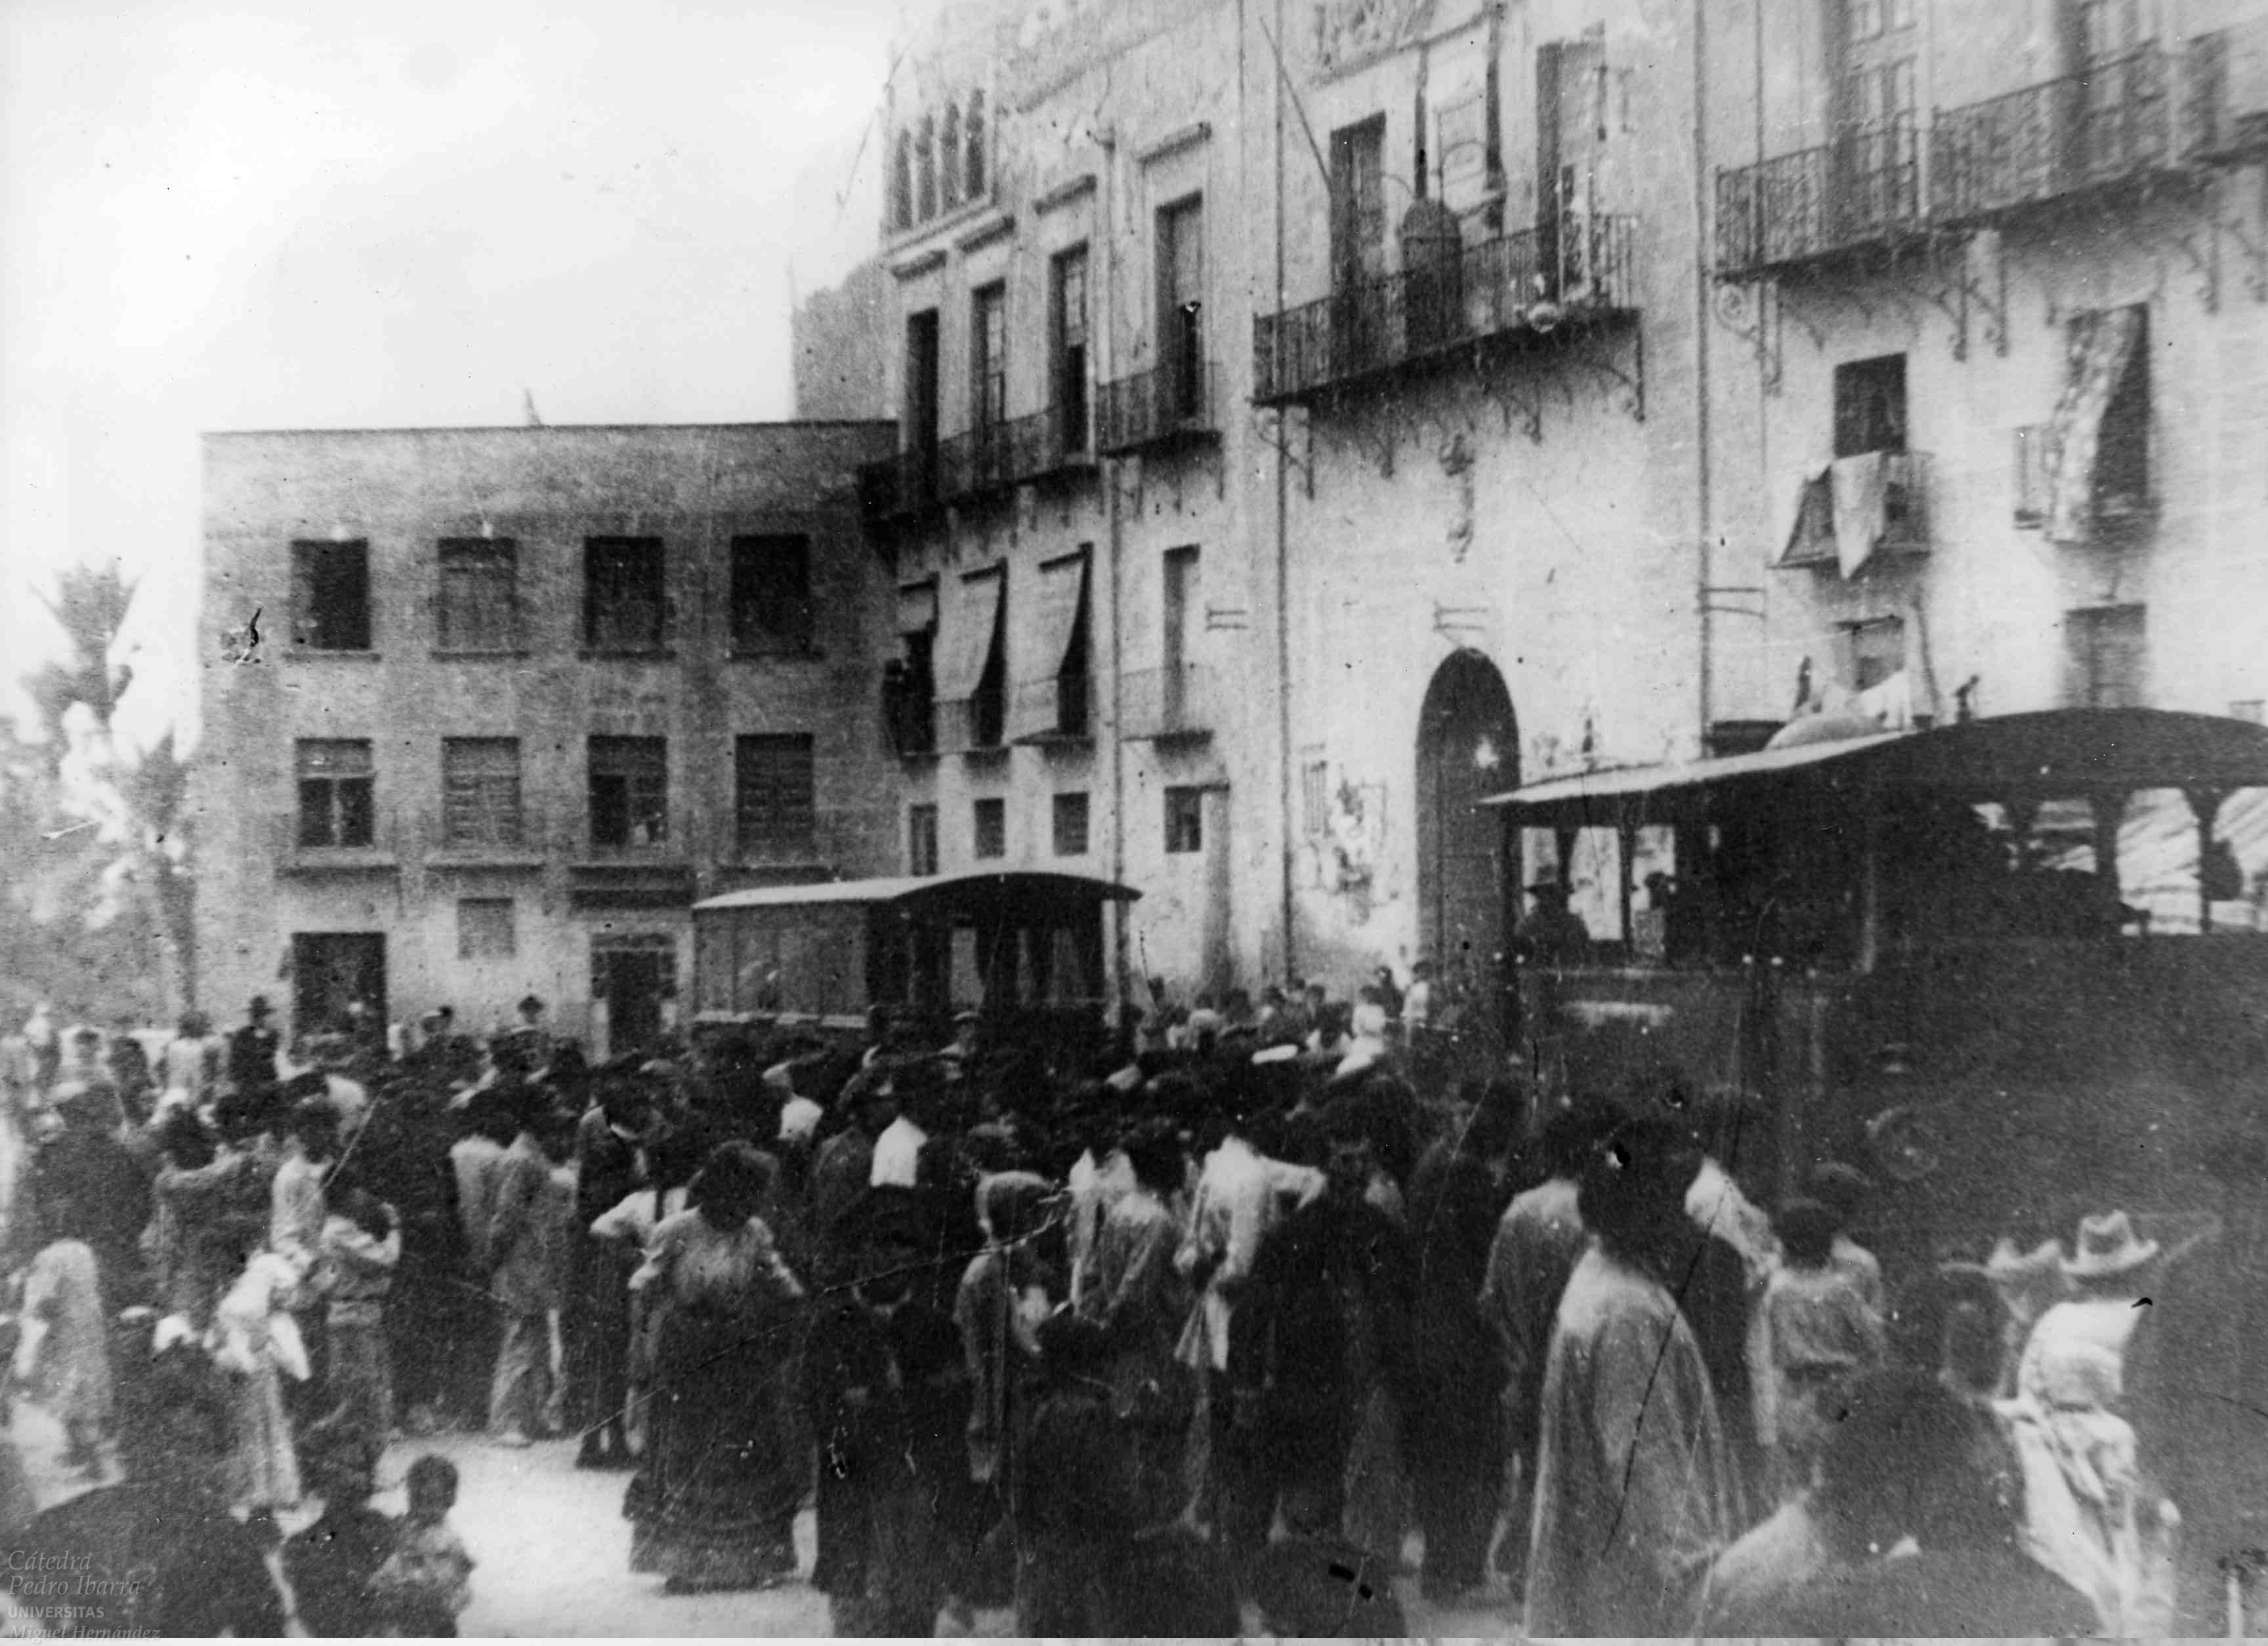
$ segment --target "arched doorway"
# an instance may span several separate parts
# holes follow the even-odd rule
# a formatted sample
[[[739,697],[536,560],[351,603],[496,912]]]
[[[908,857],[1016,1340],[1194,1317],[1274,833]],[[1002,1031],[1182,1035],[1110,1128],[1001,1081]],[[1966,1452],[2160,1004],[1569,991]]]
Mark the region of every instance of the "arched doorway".
[[[1500,818],[1477,802],[1519,785],[1518,728],[1508,690],[1496,665],[1477,650],[1462,649],[1442,661],[1424,698],[1418,742],[1416,781],[1420,949],[1434,960],[1443,984],[1478,1003],[1500,983],[1492,958],[1505,950],[1507,904]]]

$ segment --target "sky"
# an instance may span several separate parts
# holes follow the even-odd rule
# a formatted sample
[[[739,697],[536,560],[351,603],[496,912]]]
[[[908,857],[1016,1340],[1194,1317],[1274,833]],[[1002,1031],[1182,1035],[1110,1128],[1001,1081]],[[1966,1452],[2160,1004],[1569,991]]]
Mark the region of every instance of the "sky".
[[[31,722],[15,679],[61,644],[34,595],[64,565],[115,560],[143,586],[127,640],[138,675],[120,723],[139,742],[178,720],[190,736],[199,555],[198,434],[222,429],[517,424],[529,396],[547,424],[736,421],[790,416],[789,294],[833,284],[873,246],[879,209],[877,117],[892,48],[925,0],[400,0],[380,8],[192,0],[0,0],[0,712]]]

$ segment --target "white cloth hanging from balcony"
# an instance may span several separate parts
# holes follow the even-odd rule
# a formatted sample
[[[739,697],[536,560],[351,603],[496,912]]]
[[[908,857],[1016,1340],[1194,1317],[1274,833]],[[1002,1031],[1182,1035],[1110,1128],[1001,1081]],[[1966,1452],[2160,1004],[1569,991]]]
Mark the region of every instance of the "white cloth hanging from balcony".
[[[1847,579],[1856,574],[1870,559],[1884,538],[1887,523],[1888,452],[1876,451],[1836,459],[1830,468],[1835,557],[1842,575]]]

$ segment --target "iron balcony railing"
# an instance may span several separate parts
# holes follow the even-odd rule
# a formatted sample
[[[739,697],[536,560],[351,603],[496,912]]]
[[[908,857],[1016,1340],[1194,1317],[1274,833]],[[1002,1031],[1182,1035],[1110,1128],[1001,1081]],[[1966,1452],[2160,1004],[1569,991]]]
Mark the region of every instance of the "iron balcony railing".
[[[1218,438],[1219,428],[1215,403],[1219,373],[1217,362],[1176,360],[1102,386],[1097,405],[1095,450],[1104,455],[1120,455],[1154,447]]]
[[[939,490],[942,500],[950,503],[970,501],[1000,492],[1012,486],[1016,479],[1012,462],[1011,424],[1005,420],[983,424],[941,440],[939,447]]]
[[[2233,159],[2268,151],[2268,18],[2197,36],[2189,42],[2186,56],[2186,133],[2191,154],[2205,159]]]
[[[870,520],[893,520],[909,518],[939,504],[939,449],[917,446],[862,466],[858,472],[862,506]]]
[[[1292,402],[1493,338],[1545,337],[1555,331],[1628,311],[1635,306],[1634,219],[1616,214],[1570,214],[1557,222],[1491,240],[1450,257],[1346,287],[1322,299],[1255,321],[1255,401],[1261,403]]]
[[[2167,56],[2154,46],[2088,65],[2087,70],[1937,114],[1931,139],[1930,204],[1933,220],[1949,224],[1990,216],[2085,189],[2133,179],[2172,165],[2177,155]]]
[[[1087,674],[1074,672],[1018,683],[1015,689],[1014,720],[1018,742],[1040,742],[1083,740],[1091,737],[1092,683]]]
[[[1201,664],[1182,664],[1127,674],[1122,683],[1124,736],[1134,741],[1155,741],[1209,736],[1214,725],[1214,695],[1211,668]]]
[[[1717,181],[1716,269],[1728,277],[1802,262],[1868,247],[1893,244],[1921,229],[1920,129],[1911,114],[1847,129],[1831,144],[1778,156],[1751,166],[1719,170]]]
[[[1070,414],[1061,406],[1054,406],[1014,420],[1006,425],[1011,477],[1019,483],[1092,468],[1094,460],[1088,447],[1088,432],[1084,407]]]

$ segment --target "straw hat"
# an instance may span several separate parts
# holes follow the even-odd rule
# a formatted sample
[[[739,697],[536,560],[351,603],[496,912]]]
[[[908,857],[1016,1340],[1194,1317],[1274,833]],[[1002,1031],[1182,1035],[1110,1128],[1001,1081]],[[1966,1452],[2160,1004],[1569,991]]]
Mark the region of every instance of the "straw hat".
[[[2125,1212],[2114,1211],[2108,1214],[2083,1218],[2080,1226],[2077,1253],[2063,1264],[2065,1274],[2075,1280],[2102,1278],[2125,1273],[2144,1266],[2157,1257],[2161,1249],[2157,1241],[2139,1239]]]

